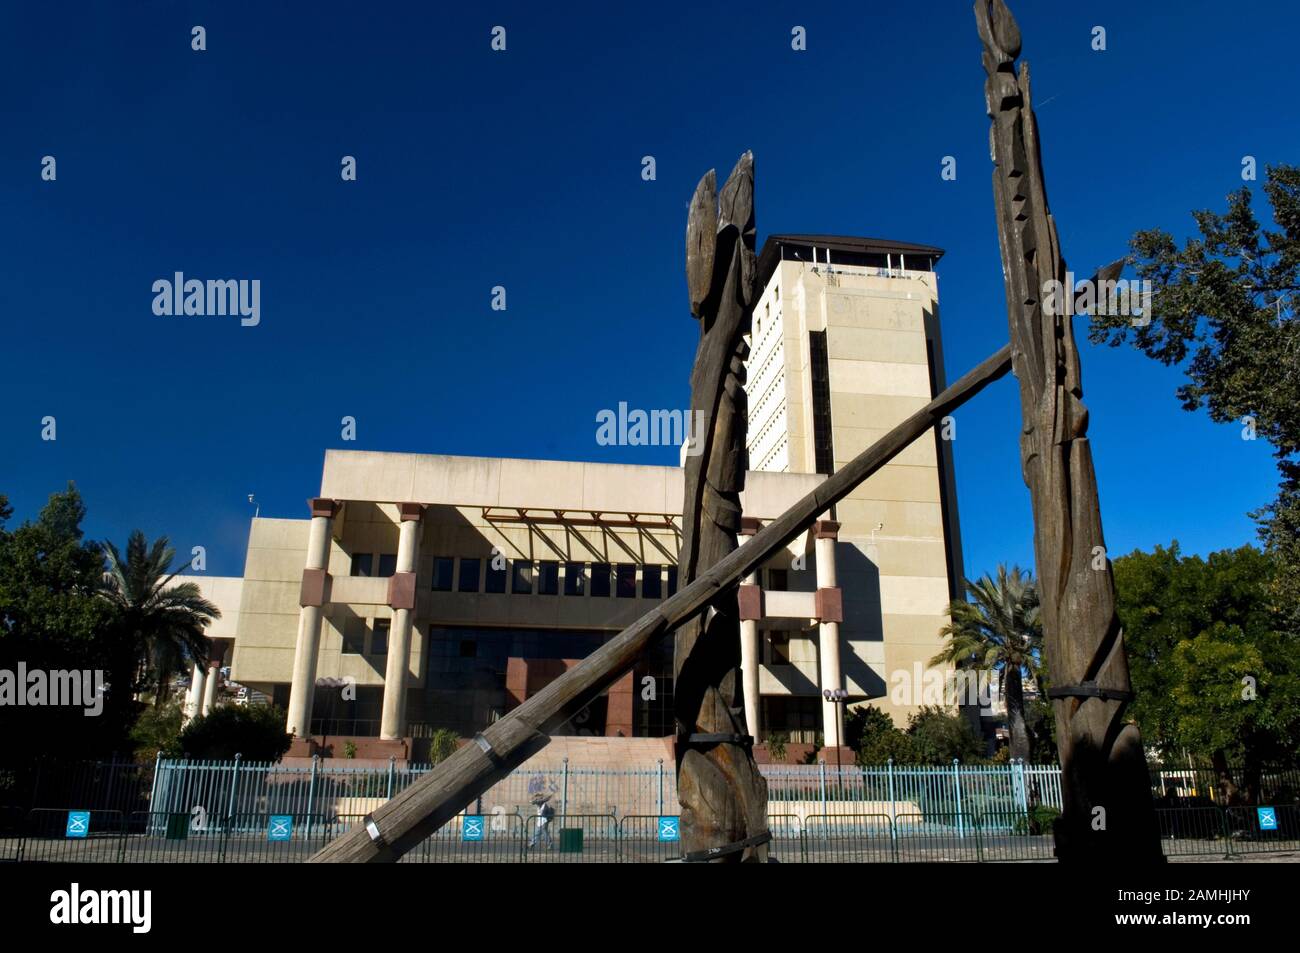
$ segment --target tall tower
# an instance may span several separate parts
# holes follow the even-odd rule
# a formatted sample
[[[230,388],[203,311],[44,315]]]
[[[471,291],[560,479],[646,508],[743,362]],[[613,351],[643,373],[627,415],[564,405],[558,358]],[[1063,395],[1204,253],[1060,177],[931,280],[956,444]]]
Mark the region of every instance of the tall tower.
[[[831,474],[928,401],[945,387],[935,267],[943,249],[895,241],[820,235],[772,235],[764,244],[759,260],[760,296],[755,309],[747,379],[749,468],[756,470]],[[963,575],[950,442],[937,432],[918,439],[838,505],[832,517],[840,524],[835,553],[844,601],[840,641],[841,664],[850,704],[869,698],[903,726],[908,713],[924,703],[924,673],[941,644],[939,629],[948,621],[947,602],[958,594]],[[764,729],[788,730],[808,721],[812,699],[782,698],[783,687],[796,682],[773,670],[763,679]],[[811,588],[811,565],[806,573],[792,572],[764,582],[771,587]],[[764,645],[764,661],[770,669],[791,658]]]

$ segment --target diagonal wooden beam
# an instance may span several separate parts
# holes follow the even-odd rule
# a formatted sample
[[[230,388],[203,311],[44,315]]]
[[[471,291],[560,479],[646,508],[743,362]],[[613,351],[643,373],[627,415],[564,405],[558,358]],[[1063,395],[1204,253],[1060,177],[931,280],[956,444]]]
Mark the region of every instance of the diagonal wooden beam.
[[[658,639],[700,613],[736,585],[742,577],[783,549],[812,523],[942,419],[1011,369],[1011,348],[1008,344],[977,366],[830,477],[692,583],[683,588],[460,749],[411,786],[378,808],[372,816],[380,841],[360,825],[317,852],[310,862],[381,862],[395,860],[444,825],[468,804],[549,742],[546,732],[564,723],[623,675]]]

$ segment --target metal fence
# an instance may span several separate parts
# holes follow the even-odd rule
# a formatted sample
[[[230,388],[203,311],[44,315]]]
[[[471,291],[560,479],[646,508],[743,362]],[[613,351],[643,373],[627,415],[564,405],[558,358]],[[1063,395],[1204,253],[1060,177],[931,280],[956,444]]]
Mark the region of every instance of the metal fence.
[[[235,759],[227,761],[159,760],[153,765],[110,763],[42,767],[40,788],[58,800],[0,802],[0,861],[14,860],[27,843],[26,859],[40,859],[46,850],[98,858],[113,853],[149,861],[202,862],[233,848],[240,859],[295,859],[311,852],[426,774],[430,765],[359,767],[343,759],[316,759],[299,767]],[[1053,765],[953,765],[938,766],[761,765],[768,787],[772,854],[779,859],[870,861],[878,859],[1029,860],[1050,857],[1050,817],[1062,807],[1060,769]],[[674,843],[658,838],[657,820],[679,812],[674,765],[619,769],[572,767],[566,761],[559,766],[515,771],[464,808],[465,815],[484,817],[485,837],[464,841],[461,829],[449,824],[404,859],[408,862],[499,861],[555,862],[671,859]],[[1300,849],[1300,820],[1290,772],[1276,768],[1261,775],[1260,794],[1277,797],[1269,825],[1262,822],[1256,807],[1219,808],[1212,803],[1217,776],[1182,768],[1151,773],[1165,851],[1169,856],[1231,854]],[[77,844],[57,846],[69,808],[92,814],[90,836]],[[297,817],[289,847],[263,845],[266,817]],[[543,824],[538,804],[547,803],[554,816]]]
[[[363,815],[241,814],[220,817],[161,812],[83,811],[45,808],[29,811],[16,831],[9,811],[0,811],[0,859],[24,862],[120,863],[300,863],[363,820]],[[1054,859],[1052,834],[1039,813],[1003,814],[874,813],[801,816],[770,815],[770,857],[781,863],[1038,862]],[[653,863],[681,860],[678,817],[658,815],[514,815],[459,815],[400,859],[404,863]],[[1228,857],[1300,850],[1300,809],[1292,805],[1258,808],[1178,808],[1158,810],[1163,851],[1168,856]]]
[[[883,813],[893,817],[901,813],[939,816],[1026,811],[1035,805],[1061,808],[1060,771],[1056,766],[1019,765],[973,766],[842,767],[820,764],[802,766],[762,765],[772,814],[810,815]],[[255,813],[321,813],[331,816],[364,815],[423,776],[431,766],[352,767],[333,760],[313,760],[311,767],[236,761],[159,761],[149,806],[153,811],[218,814]],[[675,813],[678,796],[674,768],[661,762],[652,768],[607,769],[560,766],[516,771],[492,787],[468,807],[476,814],[528,816],[538,801],[546,798],[563,815],[656,816]]]
[[[303,767],[238,759],[218,761],[160,759],[149,766],[125,762],[45,762],[0,772],[0,805],[13,805],[23,810],[72,804],[94,810],[175,812],[195,810],[225,816],[241,813],[365,814],[430,771],[430,765],[359,767],[344,759],[323,759]],[[774,814],[921,814],[929,816],[1022,813],[1036,806],[1061,808],[1061,783],[1059,766],[1022,764],[954,765],[761,765]],[[612,769],[562,765],[512,773],[468,807],[478,813],[527,815],[541,795],[566,813],[622,816],[671,814],[678,798],[672,761],[651,766]],[[1153,767],[1150,785],[1159,808],[1221,805],[1224,792],[1218,774],[1208,767]],[[1300,769],[1267,767],[1258,774],[1259,803],[1295,803],[1300,787]]]

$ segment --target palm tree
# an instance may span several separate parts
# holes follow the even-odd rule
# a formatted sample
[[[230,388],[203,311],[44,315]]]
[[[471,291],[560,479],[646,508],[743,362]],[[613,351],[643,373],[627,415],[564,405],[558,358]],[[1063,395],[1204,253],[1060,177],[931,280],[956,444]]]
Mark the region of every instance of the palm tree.
[[[104,542],[108,566],[103,594],[114,607],[121,630],[135,656],[137,666],[144,668],[147,681],[155,685],[155,706],[161,706],[166,700],[171,677],[190,659],[201,665],[206,664],[208,652],[205,628],[208,623],[220,617],[220,609],[202,597],[199,587],[193,581],[170,585],[179,571],[171,568],[175,553],[165,536],[148,545],[142,531],[134,530],[128,539],[125,560],[112,542]]]
[[[1008,571],[1005,565],[999,565],[996,581],[987,574],[975,583],[965,579],[964,588],[970,598],[951,602],[949,610],[951,621],[940,632],[949,639],[943,650],[930,660],[931,665],[950,663],[995,674],[1007,705],[1011,757],[1024,760],[1029,757],[1030,747],[1024,709],[1023,680],[1026,675],[1041,684],[1041,659],[1042,629],[1039,611],[1039,597],[1032,575],[1015,567]]]

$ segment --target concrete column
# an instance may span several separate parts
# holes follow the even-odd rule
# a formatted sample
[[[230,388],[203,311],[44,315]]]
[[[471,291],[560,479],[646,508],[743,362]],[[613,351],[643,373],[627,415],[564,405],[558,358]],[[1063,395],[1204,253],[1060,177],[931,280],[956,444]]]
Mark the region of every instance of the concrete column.
[[[840,659],[840,624],[842,620],[842,596],[837,584],[836,567],[836,544],[840,524],[829,520],[819,520],[814,525],[817,592],[817,608],[819,620],[819,642],[820,690],[838,691],[844,688]],[[822,695],[823,743],[827,749],[843,745],[843,702],[828,700]]]
[[[756,569],[743,578],[742,587],[740,622],[742,691],[747,733],[757,742],[761,741],[759,715],[760,705],[760,666],[758,621],[762,613],[761,589],[759,582],[760,569]],[[738,542],[742,545],[760,529],[761,523],[757,519],[742,517],[740,533]]]
[[[219,660],[214,659],[209,662],[208,670],[204,684],[201,708],[200,714],[206,717],[214,707],[216,687],[219,676],[219,670],[220,664]]]
[[[403,502],[399,505],[400,517],[399,541],[395,573],[389,583],[389,604],[393,611],[386,666],[380,737],[386,740],[395,740],[403,737],[405,730],[405,713],[410,650],[415,604],[415,589],[422,524],[423,505]]]
[[[192,684],[187,694],[183,714],[186,723],[199,715],[204,694],[205,676],[204,668],[196,662],[193,667]]]
[[[286,728],[295,737],[303,738],[309,736],[310,730],[321,622],[328,579],[328,567],[333,519],[340,507],[337,501],[317,498],[308,502],[311,508],[311,524],[300,598],[300,618],[290,691]]]

